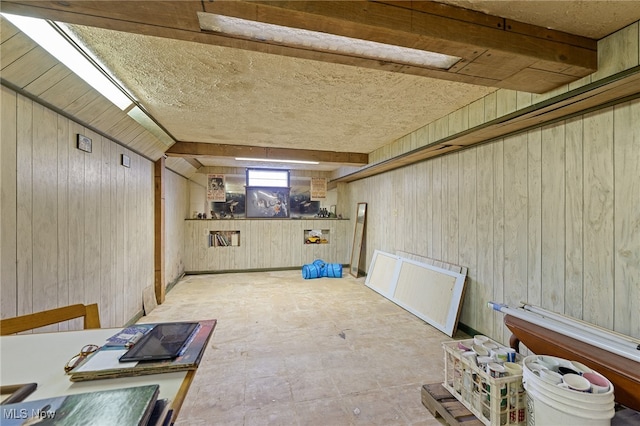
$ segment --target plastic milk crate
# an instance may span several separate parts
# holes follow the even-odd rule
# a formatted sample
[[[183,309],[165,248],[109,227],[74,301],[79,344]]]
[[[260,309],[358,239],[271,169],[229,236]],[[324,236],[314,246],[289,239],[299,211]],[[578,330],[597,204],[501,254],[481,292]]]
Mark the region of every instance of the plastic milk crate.
[[[445,373],[443,386],[481,421],[488,426],[511,425],[526,425],[526,396],[522,381],[522,369],[518,374],[504,375],[497,366],[493,371],[487,368],[488,363],[480,362],[476,364],[476,359],[482,357],[469,350],[474,344],[474,339],[443,342]],[[506,347],[488,339],[484,344],[494,345],[499,349],[506,350]],[[523,357],[515,353],[515,363],[522,365]],[[499,363],[495,360],[490,363]],[[479,361],[487,361],[486,358]]]

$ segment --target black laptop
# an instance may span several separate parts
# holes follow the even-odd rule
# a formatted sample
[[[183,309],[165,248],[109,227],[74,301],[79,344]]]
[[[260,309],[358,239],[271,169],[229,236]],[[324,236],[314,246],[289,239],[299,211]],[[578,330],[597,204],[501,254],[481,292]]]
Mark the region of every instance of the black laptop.
[[[120,362],[148,361],[169,360],[178,357],[185,346],[198,327],[198,322],[177,322],[173,323],[163,323],[155,325],[152,330],[147,333],[131,348],[119,358]]]

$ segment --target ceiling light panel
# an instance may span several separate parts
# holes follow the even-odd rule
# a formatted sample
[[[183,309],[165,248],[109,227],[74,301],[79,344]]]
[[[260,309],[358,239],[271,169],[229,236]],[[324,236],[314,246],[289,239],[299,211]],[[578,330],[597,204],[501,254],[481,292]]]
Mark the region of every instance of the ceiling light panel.
[[[431,68],[448,69],[462,58],[427,51],[330,34],[248,20],[203,12],[198,12],[198,17],[201,29],[235,37],[307,49],[367,58],[377,60]]]
[[[40,19],[3,13],[2,15],[24,33],[67,67],[122,110],[128,109],[133,103],[128,96],[108,78],[61,34],[57,27],[48,21]]]

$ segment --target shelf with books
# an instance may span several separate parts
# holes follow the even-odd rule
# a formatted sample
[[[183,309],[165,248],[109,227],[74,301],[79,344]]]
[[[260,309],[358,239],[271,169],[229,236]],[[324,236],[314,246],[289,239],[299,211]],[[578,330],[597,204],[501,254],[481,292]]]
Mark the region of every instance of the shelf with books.
[[[208,239],[209,239],[208,244],[209,247],[219,247],[240,246],[240,231],[238,230],[227,231],[221,230],[215,230],[209,232]]]

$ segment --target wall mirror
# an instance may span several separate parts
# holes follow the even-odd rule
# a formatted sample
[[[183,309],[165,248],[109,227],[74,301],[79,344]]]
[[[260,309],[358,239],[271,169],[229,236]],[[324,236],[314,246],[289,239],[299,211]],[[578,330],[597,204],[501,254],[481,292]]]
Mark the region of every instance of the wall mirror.
[[[360,266],[360,262],[366,219],[367,203],[358,203],[357,206],[355,227],[350,266],[350,274],[356,278],[359,276]]]

